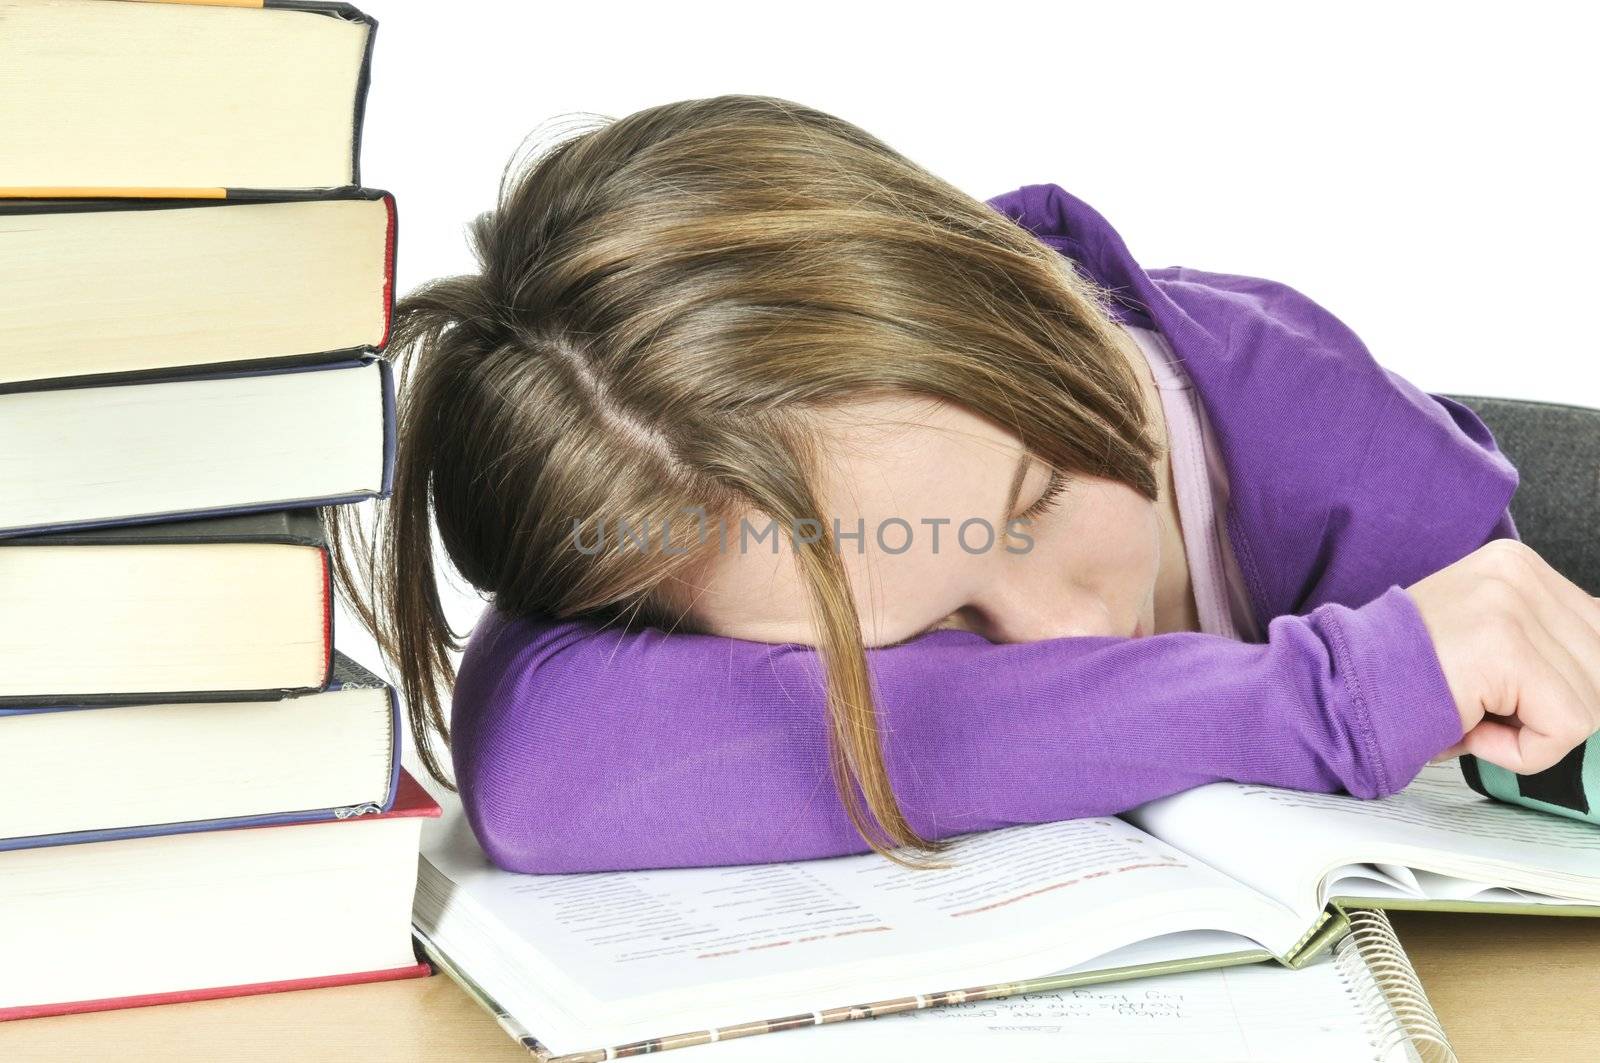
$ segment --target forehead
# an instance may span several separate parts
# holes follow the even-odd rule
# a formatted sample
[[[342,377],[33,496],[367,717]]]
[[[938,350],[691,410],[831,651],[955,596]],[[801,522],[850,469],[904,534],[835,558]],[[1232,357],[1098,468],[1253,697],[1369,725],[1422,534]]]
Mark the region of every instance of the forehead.
[[[1002,468],[1009,474],[1022,447],[1016,436],[964,407],[931,397],[888,394],[854,400],[814,415],[819,482],[815,487],[826,505],[842,505],[854,496],[883,502],[891,498],[911,502],[962,473],[990,474]]]
[[[829,462],[839,469],[864,469],[897,466],[932,454],[962,462],[965,458],[991,462],[1009,455],[1014,462],[1020,444],[1016,436],[967,408],[925,395],[878,394],[844,403],[810,415],[815,425],[822,476],[827,477]]]
[[[812,415],[816,492],[824,524],[848,534],[865,529],[861,539],[842,538],[839,549],[861,615],[869,619],[890,602],[897,613],[913,614],[936,608],[981,566],[983,559],[956,546],[956,529],[969,518],[982,518],[1001,533],[1009,516],[1003,509],[1022,447],[1018,437],[961,406],[921,396],[883,395],[858,399]],[[788,530],[758,514],[744,514],[750,533],[744,536],[738,516],[725,525],[725,545],[714,544],[680,592],[694,615],[721,631],[759,639],[800,640],[809,621],[808,599],[795,568]],[[754,535],[770,526],[782,533],[758,540]]]

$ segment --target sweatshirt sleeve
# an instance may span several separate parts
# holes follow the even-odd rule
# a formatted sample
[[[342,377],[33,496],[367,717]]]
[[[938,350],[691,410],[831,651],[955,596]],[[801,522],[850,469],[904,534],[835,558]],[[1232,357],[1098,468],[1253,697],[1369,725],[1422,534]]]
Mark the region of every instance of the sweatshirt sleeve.
[[[1247,643],[1193,631],[1136,638],[1092,636],[1000,645],[960,630],[935,630],[908,642],[868,650],[890,781],[912,826],[934,838],[1019,824],[1110,814],[1207,781],[1232,780],[1376,797],[1401,789],[1427,760],[1460,738],[1459,718],[1426,630],[1408,593],[1398,583],[1357,609],[1335,603],[1271,619],[1265,642]],[[491,860],[507,870],[541,873],[764,863],[870,851],[844,812],[830,773],[821,659],[810,646],[508,617],[489,608],[463,656],[453,704],[452,749],[458,784],[471,826]]]

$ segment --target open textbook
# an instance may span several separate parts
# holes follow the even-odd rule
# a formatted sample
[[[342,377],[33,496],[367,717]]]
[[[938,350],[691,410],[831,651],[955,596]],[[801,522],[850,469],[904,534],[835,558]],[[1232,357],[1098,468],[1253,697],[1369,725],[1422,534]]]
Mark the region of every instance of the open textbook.
[[[702,1063],[864,1063],[913,1058],[931,1063],[961,1063],[996,1058],[1021,1063],[1285,1063],[1456,1063],[1454,1053],[1383,912],[1354,908],[1351,933],[1298,971],[1266,962],[1135,978],[895,1012],[867,1021],[786,1027],[783,1038],[723,1038],[684,1057]],[[421,949],[517,1041],[539,1059],[586,1059],[596,1053],[556,1056],[418,931]],[[1144,942],[1144,952],[1158,956],[1182,934]]]
[[[1141,806],[1124,815],[1018,826],[961,836],[944,856],[950,869],[909,871],[873,853],[791,863],[543,876],[506,874],[486,862],[455,802],[425,828],[414,919],[421,936],[538,1041],[538,1054],[584,1063],[799,1027],[1155,975],[1270,961],[1287,968],[1305,968],[1349,933],[1352,909],[1393,907],[1600,915],[1600,833],[1593,826],[1490,800],[1469,790],[1452,764],[1428,766],[1403,792],[1375,801],[1230,783],[1210,784]]]

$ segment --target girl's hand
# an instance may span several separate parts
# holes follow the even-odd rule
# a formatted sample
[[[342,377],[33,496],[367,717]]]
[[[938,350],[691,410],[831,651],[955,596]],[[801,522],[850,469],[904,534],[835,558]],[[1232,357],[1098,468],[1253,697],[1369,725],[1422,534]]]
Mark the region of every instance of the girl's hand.
[[[1600,728],[1600,602],[1557,572],[1535,551],[1516,539],[1495,539],[1455,563],[1407,587],[1429,632],[1462,721],[1463,739],[1433,759],[1435,763],[1467,752],[1521,775],[1549,768]]]

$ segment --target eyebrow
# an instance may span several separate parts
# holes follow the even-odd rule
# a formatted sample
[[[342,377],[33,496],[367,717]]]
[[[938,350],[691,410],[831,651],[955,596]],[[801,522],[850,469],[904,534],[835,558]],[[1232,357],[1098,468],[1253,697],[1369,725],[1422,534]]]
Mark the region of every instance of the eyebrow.
[[[1001,518],[997,524],[997,537],[1003,535],[1008,527],[1020,496],[1020,491],[1031,461],[1031,454],[1025,450],[1019,456],[1018,462],[1012,474],[1007,496]],[[889,645],[897,645],[922,636],[934,630],[945,617],[941,616],[923,628]]]

